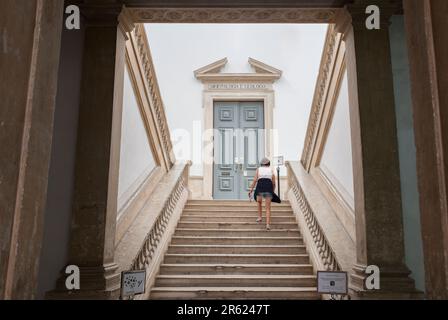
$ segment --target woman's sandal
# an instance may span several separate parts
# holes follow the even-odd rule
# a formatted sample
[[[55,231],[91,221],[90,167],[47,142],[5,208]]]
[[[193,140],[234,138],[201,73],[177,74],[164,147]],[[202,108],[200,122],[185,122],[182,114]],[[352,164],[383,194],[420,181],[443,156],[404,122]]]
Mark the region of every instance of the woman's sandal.
[[[261,223],[262,222],[262,218],[258,218],[256,221],[257,223]]]
[[[268,231],[272,229],[271,228],[269,224],[268,225],[267,223],[266,228]]]

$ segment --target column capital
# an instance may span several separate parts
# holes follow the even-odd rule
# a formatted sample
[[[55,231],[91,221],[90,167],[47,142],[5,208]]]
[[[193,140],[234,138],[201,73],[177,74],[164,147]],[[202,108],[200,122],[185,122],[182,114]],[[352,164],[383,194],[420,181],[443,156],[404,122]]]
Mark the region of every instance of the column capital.
[[[369,16],[369,12],[366,12],[369,6],[374,5],[378,7],[380,11],[380,22],[381,28],[385,27],[389,27],[390,23],[390,19],[397,11],[397,5],[389,3],[385,3],[384,1],[358,1],[354,3],[346,5],[346,9],[350,14],[352,18],[352,24],[355,29],[360,28],[366,28],[366,20]]]
[[[132,11],[126,7],[122,5],[102,5],[86,4],[81,6],[81,11],[83,16],[86,20],[86,24],[92,26],[102,26],[106,27],[111,26],[118,26],[121,31],[122,31],[126,38],[128,33],[133,31],[135,27],[134,18]]]
[[[86,3],[80,5],[81,13],[85,20],[87,25],[101,25],[108,26],[112,25],[117,24],[118,20],[118,16],[119,16],[122,10],[122,6],[114,4],[100,4],[102,5],[96,4]]]
[[[401,12],[402,10],[401,6],[399,2],[387,2],[383,0],[360,0],[348,5],[339,10],[335,17],[336,31],[345,35],[348,31],[349,27],[353,26],[354,30],[367,30],[366,25],[366,21],[369,15],[367,8],[372,5],[378,6],[380,10],[380,23],[381,29],[387,29],[390,24],[390,19],[393,15]]]
[[[352,24],[352,17],[348,10],[345,8],[341,8],[343,9],[339,9],[335,17],[335,31],[342,34],[344,39],[346,37],[345,36],[348,32]]]
[[[134,24],[135,19],[131,10],[130,10],[124,6],[123,6],[121,12],[118,17],[119,27],[127,39],[128,39],[128,34],[132,32],[133,31],[135,27],[135,22]]]

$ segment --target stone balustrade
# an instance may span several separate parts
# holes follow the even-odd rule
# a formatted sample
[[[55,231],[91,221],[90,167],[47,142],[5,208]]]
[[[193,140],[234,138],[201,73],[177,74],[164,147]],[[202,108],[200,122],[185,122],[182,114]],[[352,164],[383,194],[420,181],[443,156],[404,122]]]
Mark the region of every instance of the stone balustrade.
[[[345,229],[330,205],[325,198],[311,175],[306,172],[301,163],[297,162],[287,162],[289,188],[287,195],[297,219],[315,271],[346,271],[350,274],[355,263],[356,255],[356,246]]]
[[[121,240],[117,245],[115,253],[116,261],[119,266],[119,271],[138,270],[146,269],[147,273],[147,280],[146,289],[151,287],[178,220],[189,195],[188,186],[189,169],[192,163],[177,163],[173,167],[158,185],[156,189]],[[146,294],[139,297],[139,299],[145,299],[149,293],[148,289]]]

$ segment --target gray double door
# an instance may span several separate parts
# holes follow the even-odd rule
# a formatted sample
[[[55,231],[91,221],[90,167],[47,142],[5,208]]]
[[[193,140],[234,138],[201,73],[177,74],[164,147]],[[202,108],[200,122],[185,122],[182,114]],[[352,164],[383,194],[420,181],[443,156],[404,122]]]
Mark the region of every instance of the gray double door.
[[[264,142],[265,138],[264,127],[264,113],[263,102],[214,102],[214,149],[213,182],[213,199],[248,199],[248,192],[260,160],[264,155]]]

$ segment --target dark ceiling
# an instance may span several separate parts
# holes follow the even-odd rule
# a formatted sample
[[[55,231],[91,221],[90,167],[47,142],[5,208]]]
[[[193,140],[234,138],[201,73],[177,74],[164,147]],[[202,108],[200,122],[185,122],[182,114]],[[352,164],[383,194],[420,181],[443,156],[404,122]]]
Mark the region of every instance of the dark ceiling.
[[[223,7],[243,7],[248,8],[252,7],[269,8],[293,7],[310,8],[334,8],[343,7],[345,4],[353,2],[352,0],[226,0],[151,0],[122,0],[128,7],[163,7],[167,8],[169,7],[173,8],[178,7],[186,8],[199,7],[212,7],[216,8]]]

